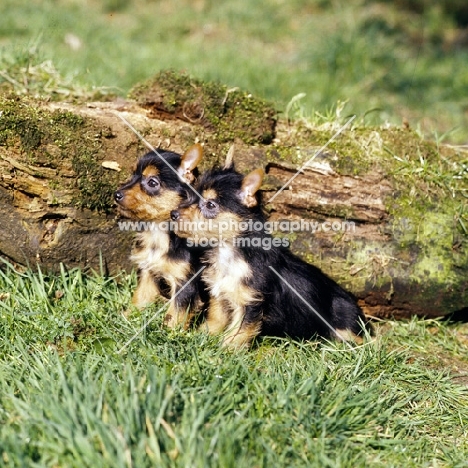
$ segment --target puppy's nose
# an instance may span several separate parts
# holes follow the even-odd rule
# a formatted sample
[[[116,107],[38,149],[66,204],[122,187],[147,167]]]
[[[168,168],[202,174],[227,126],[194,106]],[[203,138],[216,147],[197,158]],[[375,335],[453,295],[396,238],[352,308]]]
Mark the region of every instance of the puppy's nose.
[[[179,219],[180,215],[179,211],[175,210],[172,210],[170,214],[171,218],[173,221],[177,221]]]
[[[114,195],[114,198],[116,202],[120,202],[124,197],[124,195],[122,191],[116,191]]]

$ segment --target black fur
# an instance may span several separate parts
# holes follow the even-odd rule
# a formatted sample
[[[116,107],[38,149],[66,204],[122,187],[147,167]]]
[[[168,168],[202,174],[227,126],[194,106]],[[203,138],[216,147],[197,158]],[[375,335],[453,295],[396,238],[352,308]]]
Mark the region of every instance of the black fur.
[[[245,305],[245,312],[240,332],[243,327],[255,329],[252,325],[259,324],[259,335],[282,337],[286,336],[296,339],[308,339],[318,336],[329,338],[342,338],[336,330],[350,331],[355,335],[362,335],[364,330],[365,316],[353,297],[318,268],[305,262],[285,248],[271,246],[269,250],[243,243],[240,238],[250,242],[255,238],[258,245],[271,244],[272,236],[264,231],[250,230],[242,233],[234,240],[235,254],[247,262],[251,272],[250,277],[244,279],[244,284],[259,293],[261,299]],[[218,212],[230,212],[246,221],[251,220],[266,223],[266,217],[262,208],[260,191],[255,194],[257,205],[249,208],[242,203],[239,197],[244,177],[232,168],[211,170],[202,175],[195,186],[200,194],[209,189],[213,189],[217,195]],[[191,204],[198,204],[202,215],[206,201],[198,199],[194,194],[190,192],[187,202],[182,205],[181,210]],[[210,265],[215,257],[208,252],[203,259]],[[217,214],[211,212],[208,217],[214,218]]]

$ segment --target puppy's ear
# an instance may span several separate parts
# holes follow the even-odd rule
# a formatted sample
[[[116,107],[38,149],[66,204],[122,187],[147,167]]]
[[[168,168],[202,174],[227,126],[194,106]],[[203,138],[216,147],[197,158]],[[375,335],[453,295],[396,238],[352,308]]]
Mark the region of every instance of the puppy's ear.
[[[193,171],[197,166],[201,160],[203,156],[203,147],[197,143],[192,146],[182,155],[181,159],[181,163],[178,169],[178,173],[181,179],[188,183],[192,183],[195,178]]]
[[[252,207],[257,205],[257,200],[255,195],[262,183],[264,175],[263,169],[256,169],[244,177],[241,188],[240,195],[241,203],[247,207]]]
[[[225,162],[223,169],[229,169],[233,168],[234,162],[233,163],[234,149],[234,145],[231,145],[231,146],[227,154]]]

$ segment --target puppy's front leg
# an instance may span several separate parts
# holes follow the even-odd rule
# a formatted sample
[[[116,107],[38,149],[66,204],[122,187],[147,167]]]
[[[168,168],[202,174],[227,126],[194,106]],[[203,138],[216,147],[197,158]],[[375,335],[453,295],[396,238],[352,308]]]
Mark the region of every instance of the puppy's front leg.
[[[213,335],[217,335],[223,333],[227,326],[229,322],[229,313],[230,313],[228,305],[223,301],[215,297],[211,296],[209,300],[209,305],[207,314],[207,318],[205,326],[207,327],[209,333]]]
[[[244,307],[238,306],[233,312],[231,321],[223,341],[223,346],[235,348],[249,347],[255,337],[258,336],[261,330],[262,318],[261,308],[257,305],[248,305]]]
[[[139,275],[137,287],[133,295],[132,300],[133,305],[141,309],[153,303],[159,294],[159,290],[150,272],[146,270],[139,271]]]
[[[183,289],[174,283],[171,288],[171,299],[169,308],[165,317],[165,322],[168,327],[175,328],[179,326],[183,326],[183,328],[187,329],[191,322],[194,315],[194,311],[197,294],[197,289],[194,281],[191,283],[184,283]]]

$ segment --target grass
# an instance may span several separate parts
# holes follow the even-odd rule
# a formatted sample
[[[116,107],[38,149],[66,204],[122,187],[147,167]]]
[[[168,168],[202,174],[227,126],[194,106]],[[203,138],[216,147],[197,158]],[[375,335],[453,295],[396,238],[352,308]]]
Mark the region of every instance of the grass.
[[[162,305],[125,319],[121,312],[127,307],[135,277],[106,278],[101,274],[85,274],[80,270],[61,271],[58,275],[15,271],[8,265],[0,274],[2,341],[0,345],[0,455],[3,466],[95,467],[166,466],[182,467],[279,466],[362,467],[366,466],[465,467],[468,454],[468,392],[467,325],[450,325],[440,321],[416,319],[406,322],[387,322],[379,327],[377,338],[353,349],[342,344],[322,342],[295,343],[284,340],[263,340],[253,350],[233,353],[220,349],[218,340],[200,331],[172,331],[162,326],[162,313],[129,344],[125,346]]]
[[[207,80],[218,80],[229,86],[238,86],[262,98],[274,101],[281,112],[294,97],[303,92],[302,104],[308,116],[326,112],[339,102],[347,102],[347,112],[361,116],[371,125],[389,121],[400,125],[404,118],[428,135],[443,135],[455,143],[467,143],[467,123],[468,51],[459,38],[463,37],[454,6],[423,5],[420,15],[389,2],[362,0],[325,2],[300,0],[285,3],[278,0],[225,2],[177,0],[150,2],[142,0],[109,0],[102,2],[4,0],[0,9],[0,81],[20,91],[40,93],[42,85],[46,94],[68,99],[97,88],[102,92],[124,95],[138,82],[168,68],[187,70],[190,75]]]

